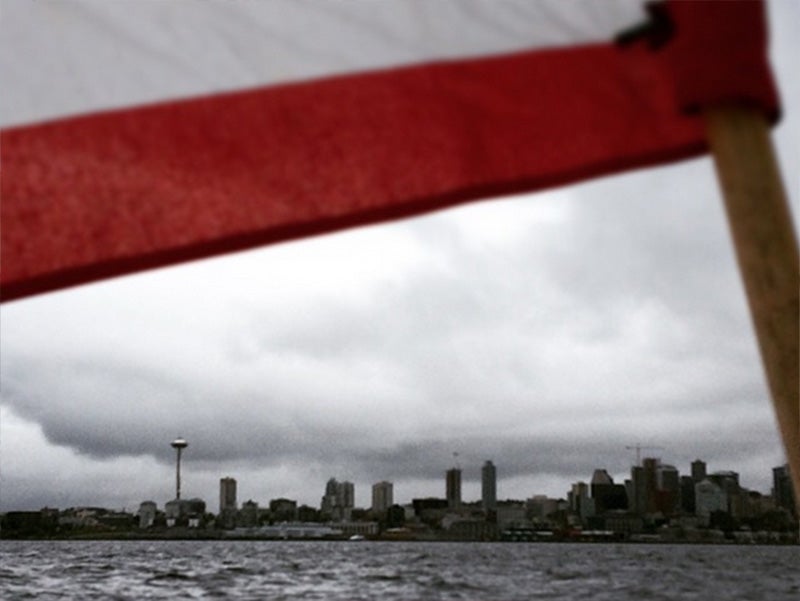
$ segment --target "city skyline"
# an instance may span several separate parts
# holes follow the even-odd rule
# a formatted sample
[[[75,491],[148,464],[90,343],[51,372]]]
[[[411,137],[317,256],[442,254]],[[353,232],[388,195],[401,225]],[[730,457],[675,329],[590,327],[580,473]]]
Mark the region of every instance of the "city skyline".
[[[221,476],[237,478],[239,499],[291,498],[315,506],[330,476],[354,483],[357,505],[368,506],[371,484],[392,480],[395,500],[444,495],[442,478],[456,451],[462,466],[462,500],[481,499],[481,464],[490,457],[498,467],[497,498],[523,498],[536,493],[562,497],[574,481],[590,479],[599,461],[618,482],[636,455],[625,446],[659,446],[661,456],[684,471],[699,456],[714,470],[735,469],[746,487],[767,493],[773,467],[785,462],[711,162],[703,158],[528,195],[492,200],[415,219],[309,239],[4,304],[0,310],[0,510],[88,505],[135,508],[143,499],[168,500],[175,494],[175,451],[167,444],[179,434],[192,444],[182,456],[182,497],[201,497],[215,507]],[[773,134],[796,222],[800,198],[793,176],[800,161],[800,80],[796,76],[800,42],[793,27],[800,19],[798,2],[770,2],[771,56],[785,111]],[[18,37],[0,36],[4,76],[3,127],[14,122],[9,106],[23,106],[13,58],[49,30],[27,31],[21,24]],[[10,10],[0,27],[16,24]]]
[[[338,520],[347,520],[353,509],[374,509],[377,498],[388,507],[393,504],[408,505],[413,499],[434,498],[446,500],[449,508],[457,510],[463,505],[479,505],[485,512],[505,501],[523,501],[539,496],[565,500],[575,493],[577,487],[583,487],[587,491],[599,482],[598,477],[612,481],[617,485],[628,485],[644,472],[664,469],[676,471],[675,478],[687,476],[697,482],[709,477],[736,473],[737,481],[743,488],[765,495],[775,494],[779,496],[789,494],[786,490],[773,491],[772,486],[765,490],[758,489],[739,479],[739,472],[731,466],[710,469],[707,462],[698,457],[688,463],[683,470],[678,466],[663,462],[660,456],[640,456],[639,444],[627,448],[636,448],[638,463],[632,462],[627,472],[621,471],[610,473],[606,466],[595,466],[591,474],[576,478],[567,484],[561,493],[532,490],[526,495],[505,495],[498,485],[503,479],[498,477],[498,466],[490,459],[463,468],[460,461],[454,462],[442,472],[439,482],[439,494],[411,494],[396,496],[395,482],[386,478],[369,483],[356,483],[333,476],[328,477],[319,502],[284,495],[274,494],[259,498],[239,494],[242,482],[230,474],[218,477],[215,495],[205,496],[191,492],[162,499],[143,498],[129,504],[133,506],[146,502],[161,506],[169,502],[183,498],[202,499],[211,511],[219,500],[218,513],[224,515],[226,509],[234,512],[247,503],[266,505],[277,499],[290,499],[300,506],[304,505],[332,515]],[[38,507],[4,507],[1,511],[28,511],[56,505],[46,503]],[[178,451],[188,448],[188,440],[180,438],[169,444]],[[782,464],[770,468],[769,481],[774,483],[775,471],[784,468]],[[72,506],[88,506],[107,507],[100,503],[89,502]],[[478,477],[463,478],[465,471]],[[464,496],[464,483],[470,494]],[[244,490],[250,490],[245,482]],[[130,510],[128,504],[123,509]]]

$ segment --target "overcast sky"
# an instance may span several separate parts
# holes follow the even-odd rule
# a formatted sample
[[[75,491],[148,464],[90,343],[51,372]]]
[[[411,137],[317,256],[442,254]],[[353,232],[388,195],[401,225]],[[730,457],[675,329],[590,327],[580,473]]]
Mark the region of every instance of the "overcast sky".
[[[606,468],[619,482],[629,474],[637,443],[660,448],[642,451],[687,472],[693,458],[706,459],[710,470],[738,470],[743,486],[769,493],[772,468],[785,462],[710,160],[701,159],[540,193],[479,203],[425,217],[354,230],[123,278],[1,306],[0,510],[96,505],[133,510],[149,498],[161,505],[174,496],[174,452],[168,443],[179,434],[189,441],[183,464],[183,495],[201,497],[216,512],[220,477],[237,478],[240,501],[288,497],[317,507],[329,477],[355,482],[357,506],[369,506],[371,484],[383,479],[395,482],[395,501],[406,502],[417,496],[444,496],[444,472],[456,462],[464,469],[464,499],[478,499],[480,464],[491,458],[498,468],[498,498],[562,497],[572,482],[589,479],[595,468]],[[798,213],[800,149],[800,88],[798,78],[800,4],[779,0],[772,5],[772,55],[786,113],[774,135],[794,212]]]

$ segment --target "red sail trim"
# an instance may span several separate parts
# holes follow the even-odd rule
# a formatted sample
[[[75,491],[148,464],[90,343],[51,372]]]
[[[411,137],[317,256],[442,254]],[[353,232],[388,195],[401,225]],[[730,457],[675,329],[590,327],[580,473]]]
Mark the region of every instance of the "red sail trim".
[[[740,104],[752,106],[761,110],[773,125],[780,119],[780,108],[778,95],[767,60],[767,31],[765,10],[762,0],[739,0],[735,2],[670,0],[664,4],[675,27],[675,36],[664,52],[676,89],[676,102],[686,112],[699,112],[708,107],[723,104]]]
[[[6,301],[94,280],[339,229],[419,214],[483,197],[530,191],[696,155],[706,149],[702,123],[694,117],[677,114],[672,80],[658,56],[639,46],[622,50],[609,45],[593,45],[366,73],[161,104],[2,131],[2,300]]]

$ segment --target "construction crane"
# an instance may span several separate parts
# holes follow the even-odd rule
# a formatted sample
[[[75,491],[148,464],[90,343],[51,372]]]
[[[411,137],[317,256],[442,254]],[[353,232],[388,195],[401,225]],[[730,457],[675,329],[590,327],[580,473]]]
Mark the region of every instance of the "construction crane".
[[[650,450],[663,450],[663,447],[657,446],[644,446],[639,443],[634,445],[630,445],[625,447],[626,450],[636,450],[636,466],[639,466],[641,463],[641,449]]]

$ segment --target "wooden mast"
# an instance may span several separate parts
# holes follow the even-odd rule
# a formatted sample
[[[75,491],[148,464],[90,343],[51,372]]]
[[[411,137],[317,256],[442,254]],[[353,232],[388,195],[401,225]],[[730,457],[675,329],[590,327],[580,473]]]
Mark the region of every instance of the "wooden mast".
[[[800,394],[798,390],[800,357],[798,351],[800,304],[800,268],[798,264],[798,245],[766,118],[759,109],[736,105],[709,108],[706,112],[707,134],[723,196],[734,246],[771,394],[791,473],[796,500],[800,503]]]

